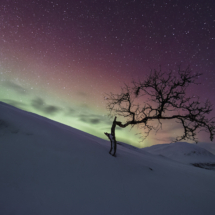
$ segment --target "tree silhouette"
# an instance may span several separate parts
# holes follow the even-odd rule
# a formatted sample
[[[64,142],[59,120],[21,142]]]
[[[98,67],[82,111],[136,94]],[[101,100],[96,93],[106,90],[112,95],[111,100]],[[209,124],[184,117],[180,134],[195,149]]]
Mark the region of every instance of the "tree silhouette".
[[[203,130],[209,134],[211,141],[213,140],[215,132],[215,123],[214,118],[210,119],[206,117],[213,109],[211,104],[208,100],[201,104],[199,98],[188,94],[189,87],[192,83],[198,85],[197,80],[202,74],[198,73],[193,74],[191,71],[190,66],[183,70],[179,66],[176,72],[171,71],[167,73],[162,72],[161,69],[159,71],[155,70],[151,72],[149,76],[144,81],[133,81],[131,86],[125,85],[121,88],[121,92],[117,94],[112,93],[106,94],[105,99],[107,102],[107,108],[111,116],[120,116],[125,118],[125,122],[118,121],[114,120],[112,123],[122,128],[129,126],[135,126],[141,124],[145,132],[144,138],[146,138],[153,129],[157,131],[162,128],[162,122],[165,120],[174,120],[178,123],[180,123],[183,129],[183,134],[177,137],[175,141],[190,140],[198,142],[197,135],[198,132]],[[111,136],[116,145],[115,130]],[[112,154],[115,155],[116,151]],[[117,126],[111,126],[115,128]]]

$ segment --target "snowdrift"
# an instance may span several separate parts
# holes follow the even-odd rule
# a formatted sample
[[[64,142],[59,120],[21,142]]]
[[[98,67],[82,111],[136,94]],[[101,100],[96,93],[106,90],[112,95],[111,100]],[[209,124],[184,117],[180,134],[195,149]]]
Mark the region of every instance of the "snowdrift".
[[[215,194],[215,171],[212,171],[194,167],[186,162],[178,162],[150,151],[139,149],[123,144],[119,145],[116,158],[109,155],[109,142],[75,129],[34,114],[26,112],[0,102],[0,214],[5,215],[13,214],[32,215],[61,214],[65,215],[100,214],[104,215],[108,214],[113,215],[117,214],[130,215],[142,214],[189,215],[215,214],[214,202]],[[183,144],[185,152],[188,145]],[[213,157],[205,152],[204,156]]]

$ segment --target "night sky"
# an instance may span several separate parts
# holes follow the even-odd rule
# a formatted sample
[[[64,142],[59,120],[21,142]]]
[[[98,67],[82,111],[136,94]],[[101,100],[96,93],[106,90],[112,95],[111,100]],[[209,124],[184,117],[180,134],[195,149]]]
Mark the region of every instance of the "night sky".
[[[146,1],[132,0],[84,0],[80,1],[72,0],[1,0],[0,9],[0,100],[25,110],[36,113],[100,137],[105,138],[104,132],[110,132],[112,123],[105,106],[104,93],[119,92],[124,83],[128,83],[133,80],[144,79],[151,69],[159,69],[159,65],[165,71],[174,70],[179,64],[184,68],[189,65],[194,72],[202,72],[200,79],[201,84],[192,88],[192,94],[196,94],[204,99],[208,99],[215,103],[214,85],[215,79],[215,0],[150,0]],[[141,147],[170,141],[173,133],[178,132],[178,128],[161,131],[155,136],[151,136],[143,142],[139,143],[140,135],[135,135],[138,130],[128,128],[127,130],[118,129],[116,135],[119,140]],[[200,141],[209,141],[208,137],[201,136]]]

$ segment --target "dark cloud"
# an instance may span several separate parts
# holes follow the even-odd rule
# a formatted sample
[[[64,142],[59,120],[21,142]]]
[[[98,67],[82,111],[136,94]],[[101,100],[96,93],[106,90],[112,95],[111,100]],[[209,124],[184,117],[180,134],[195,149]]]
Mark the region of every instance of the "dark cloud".
[[[101,123],[101,119],[97,118],[90,118],[90,116],[85,116],[87,117],[82,117],[78,118],[80,119],[80,121],[87,123],[93,124],[97,124]]]
[[[20,94],[24,95],[27,94],[27,90],[21,86],[15,83],[10,81],[6,81],[4,84],[4,86],[13,90]]]
[[[53,115],[58,113],[61,109],[62,108],[52,105],[47,105],[43,99],[41,98],[37,98],[33,100],[32,101],[32,106],[36,109],[44,113],[45,114]]]
[[[80,121],[91,124],[106,124],[110,125],[111,124],[110,120],[106,117],[101,115],[91,114],[84,114],[80,113],[82,114],[77,115]]]
[[[94,119],[90,119],[90,123],[95,124],[99,124],[101,121],[101,119],[95,118]]]
[[[32,105],[35,109],[39,109],[39,110],[43,109],[44,103],[43,99],[39,98],[35,98],[37,99],[32,100]]]
[[[60,109],[61,108],[51,105],[50,105],[46,107],[45,106],[44,111],[45,113],[50,114],[58,112]]]

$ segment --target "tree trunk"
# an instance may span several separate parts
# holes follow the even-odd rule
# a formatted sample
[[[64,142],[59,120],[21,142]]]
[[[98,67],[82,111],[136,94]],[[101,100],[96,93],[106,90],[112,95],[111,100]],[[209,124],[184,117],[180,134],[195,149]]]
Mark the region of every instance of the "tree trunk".
[[[111,147],[109,152],[111,155],[112,149],[113,151],[112,157],[113,156],[117,155],[116,154],[117,144],[115,134],[115,129],[117,124],[116,119],[118,117],[115,117],[113,122],[112,125],[111,130],[111,134],[107,133],[104,134],[109,138],[109,139],[111,143]]]

